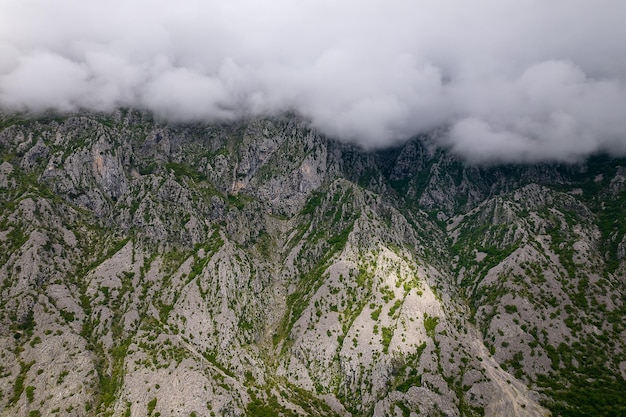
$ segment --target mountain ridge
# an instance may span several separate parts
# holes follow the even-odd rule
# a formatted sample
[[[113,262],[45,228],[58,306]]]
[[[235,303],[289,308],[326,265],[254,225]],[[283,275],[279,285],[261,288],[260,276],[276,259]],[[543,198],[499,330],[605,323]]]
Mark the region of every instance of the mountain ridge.
[[[228,123],[183,125],[155,122],[148,114],[123,109],[111,115],[83,114],[32,119],[3,116],[0,122],[2,209],[1,228],[1,353],[6,364],[0,373],[0,403],[9,415],[235,415],[548,415],[609,415],[624,412],[623,396],[626,373],[624,308],[626,228],[619,212],[625,197],[626,161],[599,156],[575,165],[468,166],[426,139],[417,139],[395,149],[370,152],[325,138],[293,115]]]

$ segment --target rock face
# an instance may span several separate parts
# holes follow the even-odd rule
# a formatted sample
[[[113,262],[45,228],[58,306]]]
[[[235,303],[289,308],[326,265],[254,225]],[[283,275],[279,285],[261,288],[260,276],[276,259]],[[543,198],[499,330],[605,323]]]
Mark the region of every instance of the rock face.
[[[22,119],[0,116],[0,410],[0,416],[158,416],[479,416],[612,415],[626,414],[626,280],[625,161],[597,157],[578,165],[467,167],[426,138],[418,138],[397,149],[369,153],[322,137],[295,116],[208,125],[168,125],[135,111],[119,111],[112,115],[83,114]]]

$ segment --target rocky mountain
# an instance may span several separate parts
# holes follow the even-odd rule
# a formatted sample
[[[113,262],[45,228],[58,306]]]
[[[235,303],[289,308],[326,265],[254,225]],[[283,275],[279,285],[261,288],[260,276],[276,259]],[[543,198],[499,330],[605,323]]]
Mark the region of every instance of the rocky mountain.
[[[368,151],[324,137],[294,115],[212,124],[172,124],[153,120],[149,114],[123,109],[111,115],[0,116],[0,416],[545,416],[626,416],[626,162],[599,155],[577,165],[468,166],[424,136],[393,149]]]

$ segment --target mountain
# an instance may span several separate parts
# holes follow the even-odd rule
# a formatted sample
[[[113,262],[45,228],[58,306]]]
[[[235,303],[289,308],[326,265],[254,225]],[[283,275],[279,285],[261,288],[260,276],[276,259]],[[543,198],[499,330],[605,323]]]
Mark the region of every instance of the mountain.
[[[626,415],[626,161],[599,155],[579,164],[470,166],[436,145],[433,136],[422,136],[394,149],[367,151],[326,138],[293,114],[225,123],[179,124],[161,122],[140,111],[120,110],[111,115],[84,113],[30,117],[3,114],[0,118],[0,406],[0,416],[461,416]]]

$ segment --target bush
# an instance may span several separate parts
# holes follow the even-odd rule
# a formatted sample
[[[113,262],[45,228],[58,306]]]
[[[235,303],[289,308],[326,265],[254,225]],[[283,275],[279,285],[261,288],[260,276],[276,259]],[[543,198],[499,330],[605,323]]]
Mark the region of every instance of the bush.
[[[516,306],[514,305],[506,305],[504,306],[506,313],[511,314],[516,313],[518,310]]]
[[[384,353],[388,353],[389,346],[391,342],[393,335],[394,332],[392,328],[383,326],[382,329],[382,337],[383,351]]]
[[[148,402],[147,407],[147,413],[148,415],[152,415],[157,403],[157,399],[155,398],[152,399],[152,400]]]
[[[434,339],[435,329],[438,323],[439,319],[438,317],[432,317],[425,313],[424,318],[424,324],[426,331],[427,335]]]
[[[25,390],[28,401],[31,402],[34,400],[34,395],[35,387],[33,386],[27,386]]]

